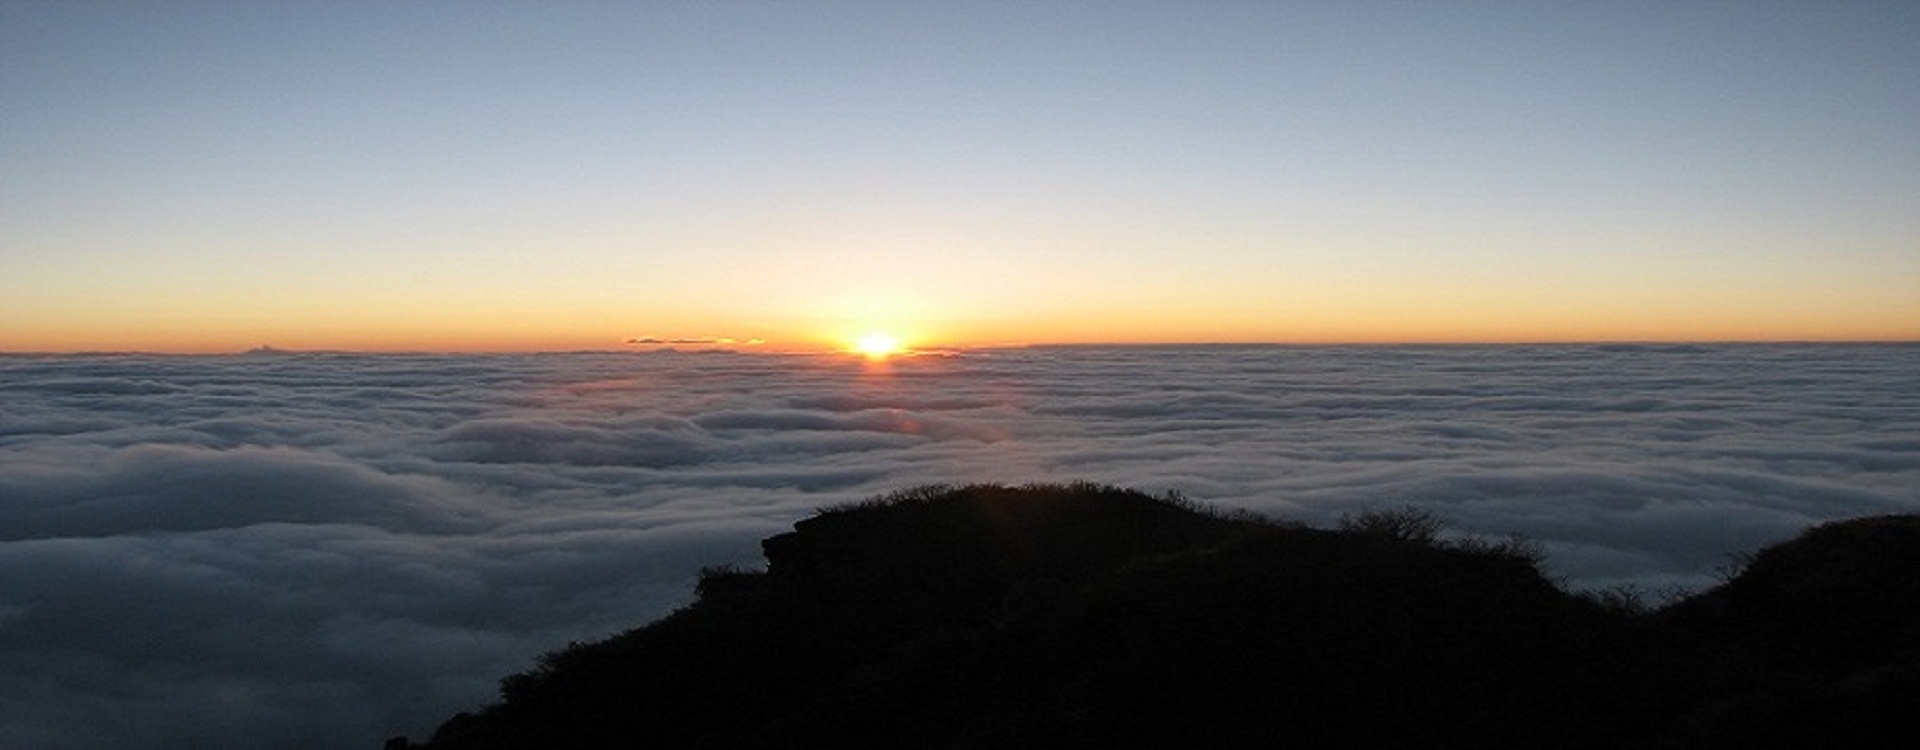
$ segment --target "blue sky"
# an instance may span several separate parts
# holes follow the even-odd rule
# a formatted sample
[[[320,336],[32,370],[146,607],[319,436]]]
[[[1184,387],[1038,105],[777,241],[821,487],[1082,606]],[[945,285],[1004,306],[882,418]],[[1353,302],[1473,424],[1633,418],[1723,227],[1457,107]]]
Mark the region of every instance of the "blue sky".
[[[1909,338],[1920,335],[1920,90],[1920,8],[1910,3],[8,3],[0,14],[0,312],[0,348],[220,349],[243,344],[448,349],[613,346],[633,336],[760,338],[787,345],[830,343],[876,328],[925,344],[1024,341],[1759,338]]]

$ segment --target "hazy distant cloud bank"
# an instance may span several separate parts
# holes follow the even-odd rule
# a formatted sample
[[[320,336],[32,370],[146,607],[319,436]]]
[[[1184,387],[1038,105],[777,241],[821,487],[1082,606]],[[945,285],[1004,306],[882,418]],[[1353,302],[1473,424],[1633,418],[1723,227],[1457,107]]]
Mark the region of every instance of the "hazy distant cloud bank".
[[[761,339],[749,339],[744,341],[728,337],[686,337],[664,338],[648,336],[626,339],[625,344],[647,346],[666,345],[729,346],[737,345],[758,346],[765,342]]]
[[[1520,533],[1546,544],[1553,570],[1577,586],[1707,584],[1727,554],[1781,539],[1817,520],[1920,509],[1920,346],[1583,347],[1057,349],[994,352],[869,365],[848,359],[699,353],[513,356],[0,357],[0,747],[373,746],[391,733],[423,734],[448,713],[487,701],[497,678],[553,647],[635,626],[682,602],[700,565],[757,561],[757,541],[818,506],[926,482],[1097,479],[1320,523],[1354,510],[1417,504],[1479,534]]]

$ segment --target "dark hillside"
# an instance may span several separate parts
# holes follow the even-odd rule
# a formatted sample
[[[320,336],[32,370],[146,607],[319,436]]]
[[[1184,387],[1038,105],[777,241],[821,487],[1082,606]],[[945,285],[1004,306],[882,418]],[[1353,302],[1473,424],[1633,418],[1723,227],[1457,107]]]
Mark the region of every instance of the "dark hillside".
[[[1824,525],[1752,556],[1741,575],[1724,585],[1679,603],[1651,618],[1663,641],[1659,644],[1675,665],[1685,665],[1686,680],[1671,681],[1692,691],[1685,703],[1697,704],[1673,731],[1674,746],[1702,746],[1711,740],[1809,747],[1907,747],[1912,740],[1913,717],[1920,714],[1920,516],[1886,516]]]
[[[1410,513],[1374,514],[1329,532],[1216,513],[1180,500],[1095,485],[927,488],[823,512],[764,542],[767,571],[712,570],[702,575],[697,602],[650,626],[548,655],[539,669],[503,680],[502,703],[447,721],[428,748],[644,747],[1354,747],[1415,745],[1428,748],[1713,746],[1733,725],[1771,727],[1772,735],[1847,721],[1850,731],[1804,734],[1867,747],[1913,704],[1920,518],[1904,517],[1830,525],[1757,555],[1746,576],[1653,615],[1636,615],[1561,591],[1541,576],[1525,546],[1441,541],[1430,519]]]

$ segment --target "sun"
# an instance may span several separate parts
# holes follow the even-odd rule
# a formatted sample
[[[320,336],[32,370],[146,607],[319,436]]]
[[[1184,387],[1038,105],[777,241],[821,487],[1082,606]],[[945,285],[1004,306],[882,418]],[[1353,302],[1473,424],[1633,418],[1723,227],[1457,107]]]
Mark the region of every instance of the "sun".
[[[902,351],[902,347],[898,338],[888,333],[876,331],[864,334],[855,342],[853,350],[869,359],[878,360],[885,359]]]

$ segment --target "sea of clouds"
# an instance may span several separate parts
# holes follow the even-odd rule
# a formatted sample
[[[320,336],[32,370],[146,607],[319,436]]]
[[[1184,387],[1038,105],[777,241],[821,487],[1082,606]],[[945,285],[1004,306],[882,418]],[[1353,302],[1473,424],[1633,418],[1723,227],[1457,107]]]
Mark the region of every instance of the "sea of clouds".
[[[426,735],[446,715],[490,701],[499,677],[529,667],[540,652],[637,626],[686,602],[702,565],[759,563],[757,542],[817,508],[925,483],[1097,480],[1323,525],[1351,512],[1412,506],[1435,512],[1464,534],[1522,535],[1544,546],[1550,572],[1575,589],[1631,584],[1648,591],[1709,586],[1731,558],[1827,519],[1920,510],[1920,345],[1745,345],[1705,346],[1036,348],[866,362],[848,357],[681,352],[469,356],[312,354],[0,356],[0,748],[373,747],[392,734]]]

